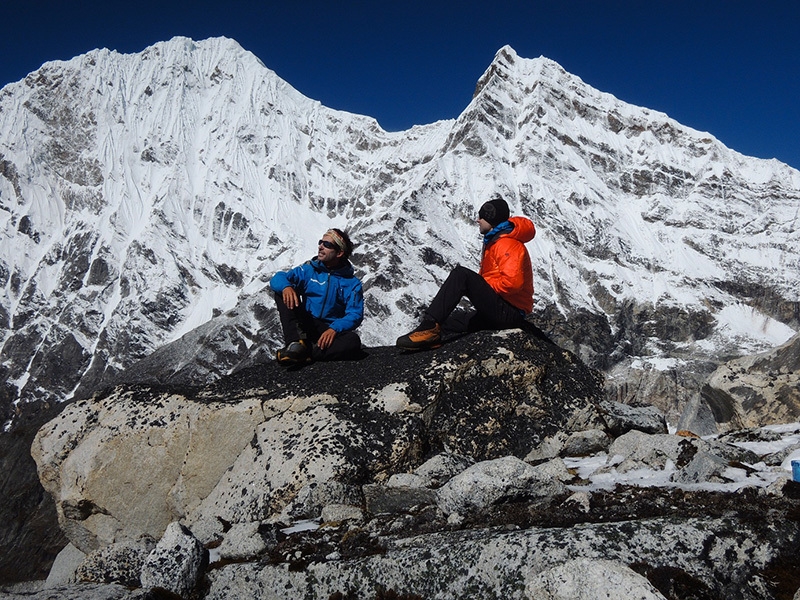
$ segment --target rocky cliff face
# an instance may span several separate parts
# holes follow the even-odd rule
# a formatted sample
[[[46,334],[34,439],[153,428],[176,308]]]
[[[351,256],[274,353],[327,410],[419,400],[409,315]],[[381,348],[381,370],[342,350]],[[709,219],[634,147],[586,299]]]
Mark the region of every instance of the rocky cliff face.
[[[51,496],[44,491],[39,480],[35,463],[30,455],[30,447],[39,428],[58,413],[59,407],[38,407],[37,411],[22,418],[12,434],[0,436],[0,488],[3,500],[0,512],[0,582],[45,578],[55,557],[67,541],[60,529],[54,526],[57,521],[56,509]]]

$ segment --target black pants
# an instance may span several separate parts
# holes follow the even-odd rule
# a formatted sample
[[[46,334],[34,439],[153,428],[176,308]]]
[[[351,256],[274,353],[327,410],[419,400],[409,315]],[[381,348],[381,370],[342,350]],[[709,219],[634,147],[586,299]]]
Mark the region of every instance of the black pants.
[[[426,317],[440,323],[445,330],[456,332],[473,331],[484,329],[502,329],[522,327],[525,321],[523,312],[509,303],[494,291],[481,275],[460,265],[453,269],[426,311]],[[463,297],[467,297],[474,307],[473,311],[454,311]]]
[[[312,346],[312,359],[317,360],[344,360],[358,357],[361,353],[361,341],[356,331],[346,331],[337,333],[331,346],[323,350],[318,347],[316,343],[322,333],[330,327],[325,321],[315,318],[306,311],[302,304],[294,309],[289,309],[284,302],[281,293],[275,293],[275,299],[281,323],[285,344],[304,339]]]

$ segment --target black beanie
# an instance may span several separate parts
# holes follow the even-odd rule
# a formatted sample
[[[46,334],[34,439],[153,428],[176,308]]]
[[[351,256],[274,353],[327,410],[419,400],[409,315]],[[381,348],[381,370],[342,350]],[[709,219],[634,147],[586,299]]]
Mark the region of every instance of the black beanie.
[[[494,227],[509,219],[510,214],[508,205],[504,199],[500,197],[497,197],[483,204],[479,212],[479,218],[486,220],[490,224]]]

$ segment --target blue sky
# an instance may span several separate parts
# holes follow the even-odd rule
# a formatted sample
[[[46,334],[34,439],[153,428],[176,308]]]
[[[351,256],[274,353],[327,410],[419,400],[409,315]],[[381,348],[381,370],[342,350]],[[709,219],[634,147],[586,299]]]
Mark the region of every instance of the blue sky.
[[[375,117],[386,130],[399,130],[459,115],[469,102],[477,80],[499,48],[508,43],[524,58],[547,56],[594,87],[631,103],[662,111],[682,123],[714,135],[728,146],[747,155],[778,159],[800,169],[800,0],[712,1],[695,0],[587,1],[393,1],[353,2],[290,0],[272,1],[140,0],[125,2],[7,0],[0,13],[0,85],[17,81],[49,60],[65,60],[101,46],[126,53],[139,51],[152,44],[181,34],[198,40],[223,35],[234,39],[302,93],[330,107]]]

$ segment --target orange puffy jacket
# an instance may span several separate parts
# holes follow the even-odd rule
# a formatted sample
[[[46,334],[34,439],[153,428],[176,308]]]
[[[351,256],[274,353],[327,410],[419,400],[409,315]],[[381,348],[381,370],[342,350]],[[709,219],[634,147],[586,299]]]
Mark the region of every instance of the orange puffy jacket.
[[[499,236],[484,248],[479,273],[499,295],[512,305],[528,313],[533,309],[533,276],[530,256],[524,244],[535,237],[535,225],[529,218],[516,216],[508,219],[514,226],[513,231]]]

